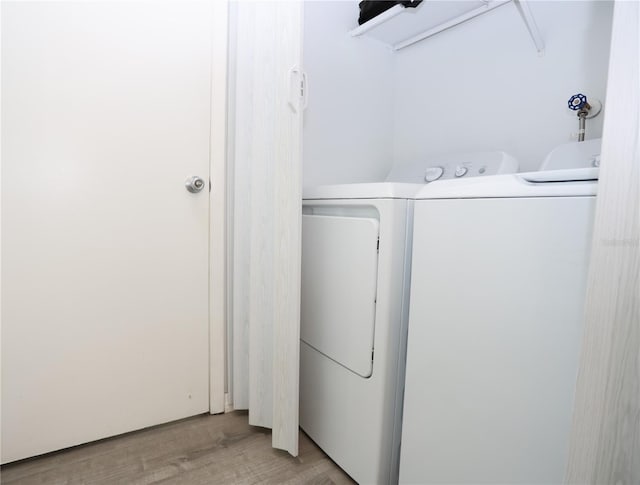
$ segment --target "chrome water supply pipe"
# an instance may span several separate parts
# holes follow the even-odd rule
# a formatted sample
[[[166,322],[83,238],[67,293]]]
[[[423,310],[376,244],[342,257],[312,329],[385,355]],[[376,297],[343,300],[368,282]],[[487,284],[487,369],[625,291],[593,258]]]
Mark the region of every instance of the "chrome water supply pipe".
[[[574,111],[577,111],[577,115],[579,120],[578,141],[580,142],[584,141],[585,137],[586,125],[586,119],[590,112],[592,108],[590,104],[588,103],[587,98],[584,94],[579,93],[572,96],[568,101],[568,108]]]

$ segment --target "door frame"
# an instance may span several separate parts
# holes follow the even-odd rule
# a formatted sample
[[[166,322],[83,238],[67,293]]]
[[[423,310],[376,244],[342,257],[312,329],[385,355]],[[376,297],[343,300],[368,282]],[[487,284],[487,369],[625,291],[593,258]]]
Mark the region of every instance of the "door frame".
[[[225,412],[226,341],[227,265],[227,186],[227,85],[228,63],[228,35],[229,15],[228,0],[212,0],[212,53],[211,76],[211,125],[210,148],[209,247],[209,336],[210,414],[216,414]]]

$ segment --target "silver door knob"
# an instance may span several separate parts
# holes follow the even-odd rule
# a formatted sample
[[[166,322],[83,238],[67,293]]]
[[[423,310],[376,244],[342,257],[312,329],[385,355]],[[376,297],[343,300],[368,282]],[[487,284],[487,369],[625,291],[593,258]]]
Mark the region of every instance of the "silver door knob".
[[[200,177],[196,176],[193,176],[188,178],[185,182],[185,186],[188,191],[192,193],[198,193],[203,189],[205,185],[205,181]]]

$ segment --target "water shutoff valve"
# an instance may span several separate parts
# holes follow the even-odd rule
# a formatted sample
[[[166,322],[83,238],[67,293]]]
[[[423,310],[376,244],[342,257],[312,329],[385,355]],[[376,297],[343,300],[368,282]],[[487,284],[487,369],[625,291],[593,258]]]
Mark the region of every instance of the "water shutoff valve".
[[[587,97],[583,94],[579,93],[572,96],[568,101],[568,106],[571,110],[579,112],[578,115],[580,116],[580,110],[586,110],[585,116],[591,108],[591,107],[587,101]]]
[[[578,141],[584,141],[585,135],[585,120],[595,117],[601,111],[602,105],[598,100],[593,100],[591,104],[587,101],[587,96],[581,93],[579,93],[570,97],[568,101],[568,108],[577,114],[579,121],[579,129],[577,133]]]

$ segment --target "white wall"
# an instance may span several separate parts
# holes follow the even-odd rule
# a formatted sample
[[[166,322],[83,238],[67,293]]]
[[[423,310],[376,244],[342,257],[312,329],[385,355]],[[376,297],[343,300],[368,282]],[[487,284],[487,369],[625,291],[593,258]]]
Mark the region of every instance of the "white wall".
[[[537,169],[546,153],[555,146],[572,140],[571,134],[577,131],[577,117],[567,113],[566,104],[569,97],[578,92],[604,100],[613,2],[533,1],[530,6],[546,45],[544,56],[539,56],[514,4],[506,5],[396,53],[395,78],[395,102],[394,158],[397,163],[410,163],[442,152],[503,149],[520,159],[522,169]],[[587,139],[601,136],[604,115],[587,121]]]
[[[305,186],[320,184],[376,181],[384,178],[393,161],[393,54],[382,45],[364,38],[352,38],[348,32],[357,26],[358,1],[305,1],[304,48],[304,66],[308,74],[310,90],[309,104],[304,117],[304,149],[303,182]]]

